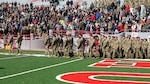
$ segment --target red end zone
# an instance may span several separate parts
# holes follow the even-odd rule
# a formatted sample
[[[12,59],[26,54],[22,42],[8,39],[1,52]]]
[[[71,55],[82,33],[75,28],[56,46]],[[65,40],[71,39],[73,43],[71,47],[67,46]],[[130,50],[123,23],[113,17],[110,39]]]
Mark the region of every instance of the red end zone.
[[[103,60],[103,61],[96,63],[95,63],[91,65],[88,66],[93,67],[100,67],[107,68],[112,67],[116,67],[129,68],[148,68],[149,70],[150,66],[150,62],[146,62],[136,61],[133,60],[123,63],[122,60]]]

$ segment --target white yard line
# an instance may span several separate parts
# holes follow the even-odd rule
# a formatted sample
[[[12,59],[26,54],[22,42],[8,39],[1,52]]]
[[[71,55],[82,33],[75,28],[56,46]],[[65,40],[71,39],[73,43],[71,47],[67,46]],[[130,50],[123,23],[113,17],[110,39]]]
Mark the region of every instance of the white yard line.
[[[75,59],[77,60],[66,61],[68,62],[63,62],[61,63],[48,66],[35,69],[23,72],[21,72],[16,74],[8,75],[9,76],[0,77],[0,80],[13,77],[26,74],[38,71],[51,68],[54,67],[67,64],[78,61],[83,60],[81,59]]]
[[[0,58],[0,60],[12,59],[19,58],[28,57],[30,56],[15,56],[17,57],[12,57]]]

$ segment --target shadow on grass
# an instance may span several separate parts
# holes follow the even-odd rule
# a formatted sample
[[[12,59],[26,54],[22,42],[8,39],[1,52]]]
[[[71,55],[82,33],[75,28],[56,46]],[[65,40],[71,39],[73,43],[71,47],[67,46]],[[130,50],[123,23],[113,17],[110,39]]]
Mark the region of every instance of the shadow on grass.
[[[4,69],[6,68],[0,67],[0,69]]]

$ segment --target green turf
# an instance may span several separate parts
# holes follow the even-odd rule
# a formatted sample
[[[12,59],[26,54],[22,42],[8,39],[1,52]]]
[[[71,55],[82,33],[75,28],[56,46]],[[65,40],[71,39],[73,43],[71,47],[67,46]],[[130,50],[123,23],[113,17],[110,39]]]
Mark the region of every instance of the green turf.
[[[109,77],[110,80],[121,80],[130,81],[128,80],[133,81],[149,81],[150,83],[150,78],[142,78],[130,77],[118,77],[106,76],[102,76],[100,77],[95,77],[93,78],[100,79],[106,79],[106,81]]]
[[[47,69],[26,74],[14,77],[1,80],[0,79],[0,84],[68,84],[57,80],[56,79],[55,77],[60,74],[71,72],[86,71],[103,71],[120,72],[127,72],[144,73],[150,73],[150,69],[143,69],[121,68],[104,68],[92,67],[88,67],[88,65],[95,63],[100,61],[100,59],[83,59],[83,60],[76,62],[63,65],[54,67]],[[0,77],[17,73],[30,70],[39,68],[56,64],[72,60],[76,59],[74,58],[55,58],[39,57],[35,57],[31,56],[33,57],[26,57],[10,59],[0,60]],[[139,79],[142,81],[146,81],[149,79]],[[135,78],[130,78],[130,81],[134,81]],[[0,57],[6,56],[4,55],[0,55]],[[118,80],[124,80],[124,78],[123,78]],[[111,79],[111,77],[107,78],[110,79]],[[117,76],[116,79],[118,79]]]

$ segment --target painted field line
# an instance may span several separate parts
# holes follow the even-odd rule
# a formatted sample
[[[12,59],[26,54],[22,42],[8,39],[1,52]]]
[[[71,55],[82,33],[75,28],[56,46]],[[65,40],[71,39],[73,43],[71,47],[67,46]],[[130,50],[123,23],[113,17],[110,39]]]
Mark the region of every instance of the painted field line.
[[[35,69],[26,71],[25,72],[21,72],[16,74],[8,75],[9,76],[0,77],[0,80],[13,77],[26,74],[38,71],[50,68],[58,66],[67,64],[78,61],[83,60],[81,59],[75,59],[77,60],[66,61],[68,62],[63,62],[61,63],[48,66]]]
[[[17,57],[12,57],[0,58],[0,60],[12,59],[19,58],[28,57],[30,56],[15,56]]]

